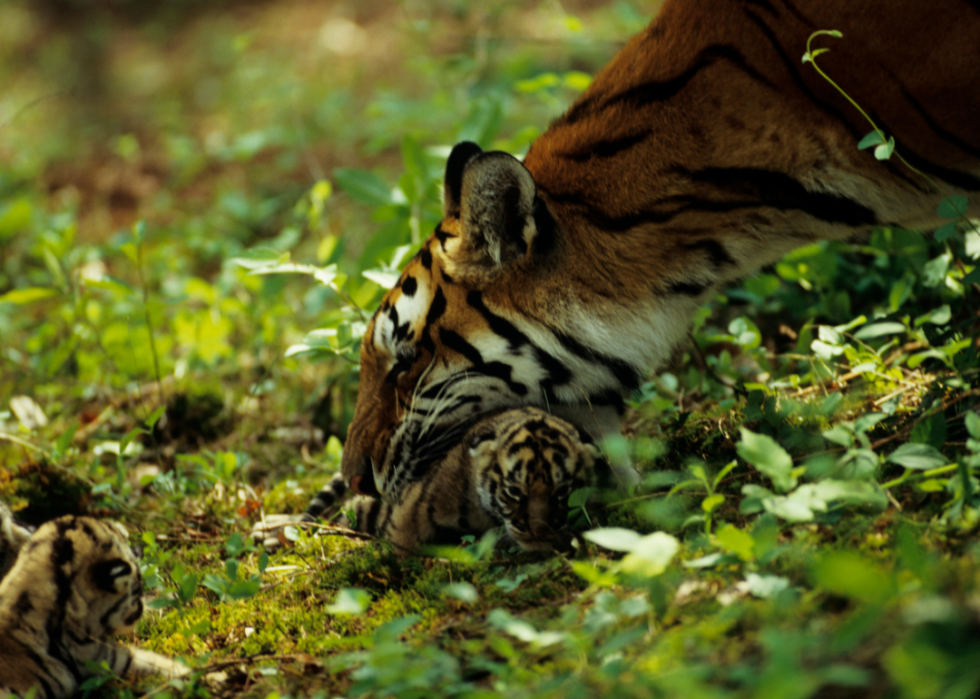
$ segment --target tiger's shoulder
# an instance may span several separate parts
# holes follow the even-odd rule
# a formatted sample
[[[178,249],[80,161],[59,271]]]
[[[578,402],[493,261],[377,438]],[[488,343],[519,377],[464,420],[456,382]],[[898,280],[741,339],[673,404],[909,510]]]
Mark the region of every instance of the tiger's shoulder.
[[[143,613],[142,584],[137,557],[128,542],[128,533],[121,524],[89,517],[66,516],[44,524],[21,547],[16,562],[0,583],[0,697],[7,691],[22,695],[37,686],[39,699],[64,699],[76,692],[80,680],[89,675],[88,663],[105,664],[116,676],[129,672],[160,673],[171,677],[187,673],[186,668],[171,659],[149,652],[112,643],[111,636],[131,631]]]

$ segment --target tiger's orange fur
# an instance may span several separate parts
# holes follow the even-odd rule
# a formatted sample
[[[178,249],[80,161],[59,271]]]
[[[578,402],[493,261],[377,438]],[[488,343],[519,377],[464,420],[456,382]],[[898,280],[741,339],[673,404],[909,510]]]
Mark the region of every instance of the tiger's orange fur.
[[[484,153],[472,144],[457,145],[446,166],[445,219],[411,262],[370,323],[363,343],[360,393],[346,443],[342,471],[355,490],[390,497],[419,476],[438,454],[436,434],[463,429],[479,414],[500,407],[530,404],[548,407],[595,433],[616,431],[621,396],[666,359],[686,335],[692,313],[713,290],[778,259],[790,249],[818,240],[842,239],[879,224],[930,226],[941,194],[896,161],[881,162],[855,145],[871,129],[856,110],[801,59],[809,35],[817,29],[840,29],[843,39],[821,38],[817,45],[831,48],[818,62],[897,139],[899,152],[950,192],[980,192],[980,10],[974,0],[867,0],[668,0],[659,16],[606,66],[579,100],[533,144],[523,164],[503,153]],[[635,479],[628,469],[620,468],[621,478]]]

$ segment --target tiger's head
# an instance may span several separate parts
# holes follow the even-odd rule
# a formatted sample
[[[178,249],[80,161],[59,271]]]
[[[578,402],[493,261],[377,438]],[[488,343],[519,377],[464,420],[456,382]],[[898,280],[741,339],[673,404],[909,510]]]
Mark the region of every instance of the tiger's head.
[[[568,422],[537,408],[528,407],[504,412],[475,426],[466,437],[470,458],[482,507],[504,525],[508,538],[527,551],[562,549],[569,543],[568,524],[568,500],[572,492],[592,483],[596,474],[605,464],[600,451],[588,435]]]
[[[448,160],[444,184],[444,218],[403,271],[397,285],[387,293],[367,327],[362,343],[360,387],[353,420],[348,432],[342,465],[343,476],[356,492],[371,495],[397,492],[406,481],[415,479],[457,442],[476,417],[495,408],[559,401],[557,393],[571,379],[567,368],[544,348],[524,310],[541,303],[540,284],[533,284],[554,262],[559,245],[552,216],[537,193],[532,176],[516,158],[501,152],[484,152],[473,143],[461,143],[454,148]]]

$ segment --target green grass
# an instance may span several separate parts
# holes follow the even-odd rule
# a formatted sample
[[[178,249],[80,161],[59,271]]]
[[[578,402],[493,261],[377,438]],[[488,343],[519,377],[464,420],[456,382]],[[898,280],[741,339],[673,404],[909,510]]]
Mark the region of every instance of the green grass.
[[[96,690],[100,696],[155,696],[780,697],[969,697],[980,687],[976,612],[980,457],[974,268],[980,238],[962,222],[938,236],[881,228],[864,241],[809,246],[714,299],[696,318],[691,344],[631,400],[624,437],[605,448],[629,451],[647,478],[635,494],[602,493],[588,508],[587,532],[574,556],[539,557],[473,543],[402,562],[385,543],[302,534],[295,546],[268,556],[243,541],[258,512],[298,512],[337,468],[355,396],[357,333],[384,290],[377,284],[439,219],[438,185],[447,147],[462,138],[520,153],[655,8],[625,5],[425,4],[236,3],[230,0],[202,10],[187,2],[149,10],[127,3],[90,11],[81,25],[41,12],[44,3],[9,2],[0,7],[0,158],[0,495],[30,521],[80,511],[123,520],[141,543],[150,606],[132,642],[185,660],[201,672],[190,682],[119,681]],[[321,274],[248,274],[257,267],[283,263],[285,256]]]

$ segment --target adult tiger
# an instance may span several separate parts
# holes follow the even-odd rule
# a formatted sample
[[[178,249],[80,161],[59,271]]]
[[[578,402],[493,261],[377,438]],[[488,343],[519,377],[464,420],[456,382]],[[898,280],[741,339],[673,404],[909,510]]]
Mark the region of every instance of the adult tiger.
[[[409,264],[370,322],[362,346],[360,390],[341,468],[354,490],[387,498],[420,475],[478,414],[502,406],[543,405],[595,432],[615,432],[623,395],[666,359],[686,335],[693,311],[714,289],[774,261],[793,248],[817,240],[845,238],[877,224],[929,226],[941,195],[903,166],[856,150],[857,141],[871,129],[857,111],[800,59],[811,32],[838,28],[844,35],[820,61],[846,91],[858,99],[896,139],[903,157],[953,193],[980,191],[980,7],[975,0],[668,0],[658,17],[598,74],[589,89],[533,144],[523,164],[503,152],[484,153],[472,143],[459,144],[449,157],[445,178],[445,218]]]

